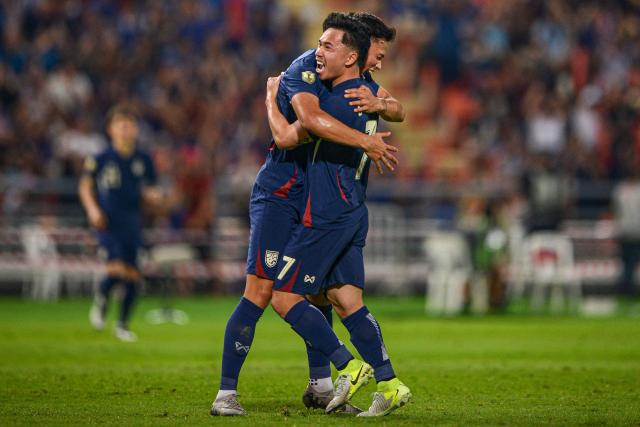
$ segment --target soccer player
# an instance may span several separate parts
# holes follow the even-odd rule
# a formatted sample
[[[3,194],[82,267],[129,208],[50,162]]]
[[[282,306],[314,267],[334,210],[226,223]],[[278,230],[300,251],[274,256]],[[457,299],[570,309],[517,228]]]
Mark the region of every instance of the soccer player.
[[[100,330],[104,329],[109,294],[116,284],[124,285],[124,295],[115,332],[117,338],[126,342],[133,342],[137,340],[136,334],[129,329],[129,322],[137,294],[137,287],[142,279],[137,264],[137,253],[142,244],[141,227],[141,206],[143,202],[158,204],[160,200],[160,192],[154,187],[156,180],[155,168],[149,156],[136,148],[136,140],[138,132],[137,117],[133,110],[125,105],[117,105],[109,111],[107,118],[107,131],[111,141],[111,146],[94,158],[86,158],[84,171],[79,183],[79,196],[87,214],[90,225],[96,229],[99,245],[106,255],[106,275],[101,281],[90,314],[90,322],[95,329]]]
[[[246,413],[238,401],[236,389],[240,370],[252,343],[256,324],[270,300],[277,262],[281,251],[289,238],[289,233],[301,219],[304,179],[308,146],[303,145],[292,150],[283,150],[273,141],[268,156],[256,179],[252,194],[250,208],[251,227],[250,242],[247,264],[247,278],[243,297],[229,319],[225,332],[220,389],[211,408],[211,415],[245,415]],[[383,138],[389,134],[369,135],[350,128],[320,109],[320,99],[326,95],[326,88],[317,77],[316,68],[315,49],[311,49],[297,58],[287,70],[277,96],[278,107],[285,115],[289,123],[298,121],[300,126],[318,136],[338,143],[362,148],[381,170],[381,163],[391,170],[397,161],[392,153],[397,149],[384,143]]]
[[[336,366],[339,374],[334,386],[334,396],[326,408],[327,413],[342,407],[374,374],[370,365],[353,357],[338,339],[320,311],[303,298],[304,294],[317,294],[322,290],[325,277],[336,259],[341,258],[345,264],[344,277],[354,280],[342,281],[343,277],[336,277],[335,283],[358,283],[362,287],[363,275],[362,248],[367,231],[366,208],[363,203],[365,186],[357,182],[368,177],[368,156],[363,151],[331,144],[322,144],[322,139],[315,139],[314,150],[309,150],[305,209],[302,222],[293,233],[278,264],[279,272],[273,288],[272,307],[313,348],[322,352]],[[357,21],[342,14],[336,14],[323,23],[324,30],[316,54],[316,71],[322,80],[331,81],[332,91],[341,94],[344,89],[359,87],[362,83],[360,76],[370,43],[369,34],[361,25],[353,31],[353,39],[347,38],[345,29],[355,25]],[[342,96],[334,103],[335,98],[322,104],[353,127],[366,129],[369,134],[375,134],[377,121],[355,111]],[[352,341],[365,358],[378,362],[377,351],[369,348],[376,340],[369,337],[369,328],[362,324],[359,312],[353,322],[355,328],[348,327],[353,337]],[[377,363],[380,373],[379,381],[394,380],[395,376],[387,357],[383,363]],[[398,404],[404,403],[410,395],[407,389]],[[330,298],[335,308],[342,308]],[[379,333],[377,343],[383,346]],[[353,264],[354,269],[349,272],[348,267]]]
[[[370,408],[358,416],[376,416],[385,415],[405,404],[411,397],[410,390],[396,377],[383,342],[379,325],[362,301],[362,290],[364,286],[364,266],[362,252],[368,227],[368,215],[364,203],[368,172],[367,156],[360,150],[328,144],[317,141],[306,175],[308,183],[306,207],[302,224],[297,227],[285,249],[279,265],[280,271],[274,286],[272,306],[286,321],[307,304],[300,295],[315,294],[324,291],[350,333],[352,342],[366,361],[374,367],[378,389]],[[327,412],[334,410],[353,394],[352,385],[355,381],[354,373],[357,367],[348,367],[339,371],[334,397],[327,406]],[[370,91],[367,85],[359,87],[357,81],[335,79],[333,89],[344,88],[353,92]],[[373,116],[366,120],[366,132],[375,133],[377,125],[377,117]],[[334,105],[336,117],[347,117],[344,102],[340,113],[340,105]],[[374,82],[369,82],[376,93],[380,90]],[[317,304],[321,304],[323,299],[309,298]],[[320,63],[325,59],[318,53]]]
[[[357,100],[350,102],[356,112],[377,113],[387,121],[404,121],[404,113],[402,105],[387,91],[373,80],[371,73],[378,71],[382,68],[382,61],[388,49],[388,45],[395,38],[395,29],[386,25],[381,19],[372,14],[359,12],[349,14],[367,27],[371,37],[371,43],[363,76],[366,81],[360,87],[345,89],[345,97]],[[303,394],[303,401],[306,407],[325,408],[333,397],[333,390],[331,378],[331,372],[329,360],[319,351],[307,346],[307,350],[309,365],[309,383]],[[279,112],[275,100],[275,94],[280,78],[271,77],[267,86],[267,108],[270,126],[276,142],[282,147],[295,147],[299,142],[297,138],[303,140],[309,136],[297,122],[290,126]],[[321,310],[331,325],[332,321],[332,306],[322,294],[314,296],[307,296],[308,300]]]

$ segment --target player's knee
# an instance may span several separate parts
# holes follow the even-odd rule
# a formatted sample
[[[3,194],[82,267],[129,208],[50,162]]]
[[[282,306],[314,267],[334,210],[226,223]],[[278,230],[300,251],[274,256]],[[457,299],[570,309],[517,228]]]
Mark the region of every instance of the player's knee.
[[[284,292],[277,292],[273,292],[271,301],[271,305],[274,310],[281,318],[285,318],[285,317],[291,308],[298,301],[294,301],[294,295]],[[302,296],[298,298],[302,301]]]
[[[142,277],[139,271],[135,268],[130,266],[126,266],[126,277],[129,282],[136,283],[140,282],[142,279]]]
[[[316,295],[307,295],[306,298],[309,302],[317,306],[325,306],[331,304],[327,297],[323,294],[318,294]]]
[[[118,261],[111,261],[106,264],[105,269],[108,276],[120,279],[127,279],[127,274],[125,266],[122,262]]]
[[[336,312],[342,319],[356,312],[364,306],[361,290],[353,286],[349,285],[339,288],[331,289],[327,294],[328,301],[330,301]]]
[[[256,276],[248,276],[243,296],[250,301],[263,309],[268,306],[272,296],[273,281],[267,279],[259,278]]]

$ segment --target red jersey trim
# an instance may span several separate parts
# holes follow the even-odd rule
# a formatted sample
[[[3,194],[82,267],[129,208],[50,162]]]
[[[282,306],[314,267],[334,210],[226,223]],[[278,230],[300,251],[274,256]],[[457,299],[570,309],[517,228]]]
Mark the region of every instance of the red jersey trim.
[[[259,245],[258,248],[256,260],[256,276],[264,278],[269,278],[264,270],[264,268],[262,262],[262,253]]]
[[[285,198],[288,198],[290,189],[297,179],[298,172],[297,167],[296,167],[295,171],[292,177],[283,185],[280,188],[273,192],[274,195]]]
[[[301,265],[301,263],[300,263],[291,277],[283,287],[277,290],[284,292],[291,292],[294,285],[298,276]]]
[[[310,200],[311,198],[311,194],[309,193],[305,210],[303,217],[303,225],[306,227],[311,228],[312,226],[311,202]]]
[[[337,171],[336,173],[336,179],[339,191],[340,191],[341,198],[346,202],[348,203],[348,201],[343,191],[340,181],[339,176]]]

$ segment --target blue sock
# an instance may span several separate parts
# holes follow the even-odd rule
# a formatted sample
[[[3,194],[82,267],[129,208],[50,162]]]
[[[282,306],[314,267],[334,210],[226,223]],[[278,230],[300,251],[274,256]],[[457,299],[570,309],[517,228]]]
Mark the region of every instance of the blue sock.
[[[331,377],[331,373],[330,360],[320,351],[312,347],[305,341],[307,351],[309,368],[309,378],[312,379],[326,378]],[[325,305],[321,306],[315,305],[324,316],[330,326],[332,327],[332,305]]]
[[[377,382],[384,381],[394,378],[395,374],[388,356],[382,337],[381,331],[377,322],[366,306],[364,306],[354,313],[341,320],[349,332],[351,337],[351,341],[365,361],[373,367],[375,376]]]
[[[256,325],[264,310],[247,299],[243,296],[228,320],[225,331],[222,361],[220,390],[236,390],[240,371],[252,344]]]
[[[105,301],[108,300],[111,289],[121,280],[119,277],[111,276],[106,275],[100,282],[98,292],[100,296],[104,297]]]
[[[284,320],[291,325],[292,329],[302,337],[308,345],[320,351],[335,365],[337,369],[343,369],[353,357],[346,347],[340,341],[331,327],[327,322],[321,311],[304,299],[291,308],[285,317]]]
[[[119,326],[123,328],[128,328],[128,324],[137,295],[137,290],[136,283],[127,280],[124,284],[124,296],[122,302],[119,321]]]

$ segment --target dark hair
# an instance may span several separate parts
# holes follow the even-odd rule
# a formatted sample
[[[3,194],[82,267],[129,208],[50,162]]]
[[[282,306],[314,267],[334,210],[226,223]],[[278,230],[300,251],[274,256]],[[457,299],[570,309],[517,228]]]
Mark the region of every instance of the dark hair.
[[[135,122],[139,118],[135,110],[131,105],[124,103],[120,103],[115,105],[107,112],[106,121],[107,126],[109,126],[115,117],[121,117],[129,119]]]
[[[392,42],[395,38],[396,34],[396,29],[393,27],[387,26],[380,18],[373,14],[365,12],[352,12],[348,15],[351,16],[367,28],[371,38],[382,39],[388,42]]]
[[[370,35],[365,26],[354,18],[342,12],[331,12],[325,19],[323,23],[323,31],[332,28],[338,29],[344,32],[342,43],[349,47],[356,49],[358,56],[357,62],[359,67],[363,68],[366,62],[367,57],[370,44]]]

